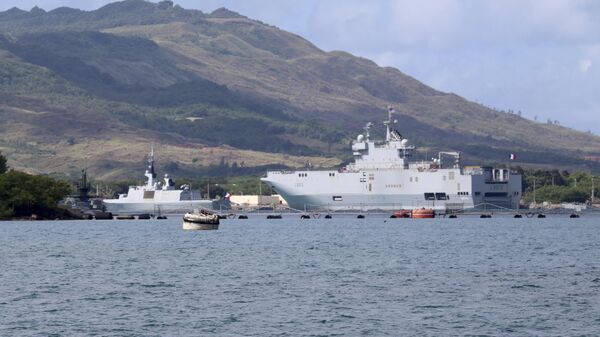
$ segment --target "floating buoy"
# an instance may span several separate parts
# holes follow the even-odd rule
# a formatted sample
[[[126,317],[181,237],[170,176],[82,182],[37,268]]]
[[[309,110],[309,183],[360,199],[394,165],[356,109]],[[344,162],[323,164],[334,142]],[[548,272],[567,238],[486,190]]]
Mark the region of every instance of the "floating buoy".
[[[480,218],[491,218],[493,217],[489,214],[481,214]]]
[[[395,215],[395,218],[411,218],[412,216],[412,212],[409,210],[398,210],[400,211],[395,211],[393,214],[394,217]]]
[[[574,213],[570,215],[570,218],[578,218],[581,216],[575,213]]]
[[[431,218],[435,218],[435,212],[433,209],[429,209],[421,208],[422,209],[417,209],[412,211],[412,218],[418,219]]]
[[[308,219],[312,218],[308,215],[304,214],[303,216],[302,214],[300,218],[303,219]]]
[[[113,218],[113,214],[109,212],[96,212],[98,213],[94,213],[94,219],[99,220],[112,220]]]
[[[269,215],[265,218],[270,219],[282,219],[282,216],[280,215]]]
[[[115,219],[120,220],[133,220],[136,218],[132,215],[119,215],[115,217],[117,218]]]
[[[157,216],[156,219],[159,220],[166,220],[167,218],[166,216],[162,215],[161,216]]]
[[[546,218],[546,215],[544,214],[538,214],[537,218]]]
[[[389,217],[393,219],[397,218],[397,216],[393,214]]]
[[[357,219],[363,219],[366,217],[364,215],[360,214],[357,216]]]
[[[328,219],[332,219],[332,216],[328,214],[329,215],[327,215],[323,218]]]
[[[516,214],[515,213],[514,218],[521,218],[524,217],[520,214]]]
[[[248,219],[248,216],[246,215],[240,215],[239,214],[238,219]]]
[[[450,220],[451,219],[455,219],[458,218],[457,215],[453,214],[449,215]]]
[[[141,214],[139,215],[138,216],[138,220],[147,220],[151,219],[151,218],[150,214]]]

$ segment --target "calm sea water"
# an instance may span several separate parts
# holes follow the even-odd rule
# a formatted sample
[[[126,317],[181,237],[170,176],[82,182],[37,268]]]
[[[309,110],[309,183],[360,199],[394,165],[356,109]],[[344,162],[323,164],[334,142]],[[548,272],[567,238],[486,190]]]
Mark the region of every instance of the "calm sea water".
[[[402,219],[264,220],[260,219],[224,221],[217,232],[182,232],[180,219],[161,221],[0,222],[0,336],[418,336],[600,336],[600,218],[569,219],[563,218],[540,219],[458,219],[412,220]]]

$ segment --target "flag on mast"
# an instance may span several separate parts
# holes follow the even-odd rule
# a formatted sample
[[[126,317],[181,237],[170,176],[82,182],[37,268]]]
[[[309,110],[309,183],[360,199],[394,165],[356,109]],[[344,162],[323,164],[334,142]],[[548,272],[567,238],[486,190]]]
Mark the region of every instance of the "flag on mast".
[[[510,156],[510,160],[514,161],[518,159],[517,158],[516,154],[511,153]]]

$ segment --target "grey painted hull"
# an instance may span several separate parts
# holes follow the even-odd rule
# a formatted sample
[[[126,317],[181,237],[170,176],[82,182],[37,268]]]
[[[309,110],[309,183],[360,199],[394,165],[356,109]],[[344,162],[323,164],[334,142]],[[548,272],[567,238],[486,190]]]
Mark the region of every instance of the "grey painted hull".
[[[294,209],[303,210],[358,211],[381,210],[390,211],[404,209],[411,210],[409,209],[430,208],[439,210],[456,209],[467,209],[475,207],[472,198],[456,196],[453,200],[441,201],[424,201],[422,195],[382,195],[340,194],[342,201],[332,201],[331,194],[327,195],[289,195],[284,197],[290,207]]]
[[[433,172],[407,169],[391,169],[389,170],[369,170],[354,172],[322,171],[270,171],[262,180],[283,197],[291,208],[301,210],[329,210],[333,211],[356,210],[391,210],[425,208],[433,208],[437,210],[462,210],[476,208],[519,208],[521,185],[520,176],[500,182],[488,182],[483,175],[463,174],[460,169],[439,169]]]
[[[106,208],[106,211],[115,214],[133,214],[131,215],[140,214],[184,214],[195,209],[212,209],[212,201],[208,200],[189,201],[181,202],[172,202],[158,203],[152,202],[142,203],[138,202],[134,203],[112,202],[105,200],[104,204]]]

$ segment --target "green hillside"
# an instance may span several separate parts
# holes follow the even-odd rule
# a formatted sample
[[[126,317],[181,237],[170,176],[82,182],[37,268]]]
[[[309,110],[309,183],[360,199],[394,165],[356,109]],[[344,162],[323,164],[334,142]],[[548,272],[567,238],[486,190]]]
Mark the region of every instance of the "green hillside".
[[[86,161],[93,174],[109,177],[129,177],[135,174],[150,143],[157,143],[163,166],[175,164],[181,174],[191,175],[207,167],[224,161],[249,167],[268,165],[302,166],[309,162],[317,166],[333,166],[348,158],[348,144],[368,121],[378,122],[384,118],[386,106],[393,105],[399,113],[400,131],[427,152],[442,149],[461,150],[469,163],[505,162],[509,153],[518,153],[523,165],[600,170],[600,164],[584,160],[584,156],[600,154],[600,138],[556,125],[541,124],[470,102],[454,94],[439,92],[392,68],[380,67],[371,61],[342,52],[324,52],[300,37],[224,9],[208,14],[175,6],[169,1],[154,3],[141,0],[128,0],[114,3],[90,12],[64,8],[46,12],[38,8],[28,11],[13,9],[0,13],[0,116],[0,149],[12,159],[11,166],[39,172],[74,173]]]

